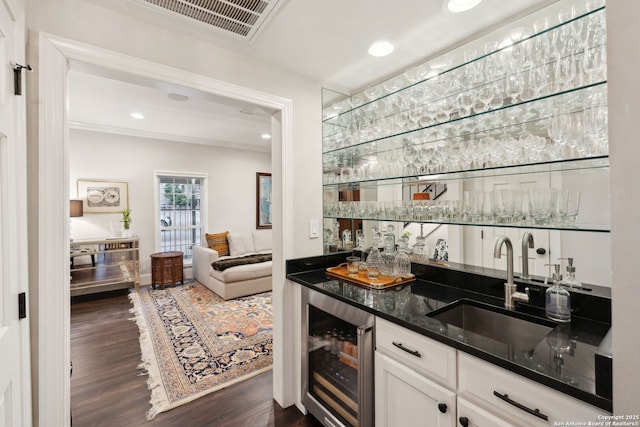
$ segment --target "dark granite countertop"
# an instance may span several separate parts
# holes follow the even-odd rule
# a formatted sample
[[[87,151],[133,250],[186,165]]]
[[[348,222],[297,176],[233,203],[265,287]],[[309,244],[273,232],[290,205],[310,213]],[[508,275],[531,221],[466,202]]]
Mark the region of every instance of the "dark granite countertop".
[[[475,356],[608,411],[612,411],[611,396],[601,396],[596,393],[595,353],[610,328],[610,300],[604,297],[571,293],[574,304],[572,323],[558,325],[532,349],[517,349],[502,343],[439,321],[428,316],[432,312],[460,299],[468,299],[501,308],[503,304],[503,279],[468,273],[457,267],[413,265],[413,270],[417,277],[417,281],[385,290],[376,290],[357,285],[328,276],[325,270],[344,261],[345,253],[287,261],[287,279],[362,309],[378,316]],[[537,290],[532,289],[532,304],[517,304],[515,316],[523,317],[532,316],[544,319],[543,299],[545,287],[541,285]]]

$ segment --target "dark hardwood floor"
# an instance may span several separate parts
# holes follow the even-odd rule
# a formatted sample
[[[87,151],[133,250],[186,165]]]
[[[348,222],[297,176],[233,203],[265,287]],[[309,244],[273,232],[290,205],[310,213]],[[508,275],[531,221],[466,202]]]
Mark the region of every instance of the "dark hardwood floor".
[[[71,381],[71,402],[74,427],[106,426],[119,427],[149,426],[156,427],[184,427],[213,426],[228,427],[249,426],[253,427],[322,426],[313,416],[305,416],[294,406],[283,410],[272,398],[272,373],[268,372],[216,392],[174,409],[157,415],[153,420],[147,421],[146,414],[150,407],[150,393],[146,384],[147,376],[141,376],[137,367],[141,361],[137,325],[131,319],[130,304],[125,290],[92,296],[75,297],[71,301],[71,355],[73,366]]]

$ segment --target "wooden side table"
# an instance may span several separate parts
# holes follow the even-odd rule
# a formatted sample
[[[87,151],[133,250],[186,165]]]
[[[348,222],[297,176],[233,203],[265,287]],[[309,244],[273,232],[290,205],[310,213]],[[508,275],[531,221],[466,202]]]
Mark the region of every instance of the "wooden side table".
[[[177,251],[173,251],[171,252],[164,252],[154,253],[150,255],[151,261],[152,278],[151,283],[153,289],[155,289],[156,285],[159,285],[160,289],[164,289],[166,283],[175,287],[176,281],[184,285],[183,276],[183,252]]]

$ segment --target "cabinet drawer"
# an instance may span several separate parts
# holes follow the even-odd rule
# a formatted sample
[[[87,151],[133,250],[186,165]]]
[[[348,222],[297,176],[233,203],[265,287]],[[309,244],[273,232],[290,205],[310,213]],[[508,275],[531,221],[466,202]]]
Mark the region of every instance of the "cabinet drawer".
[[[457,425],[461,427],[511,427],[517,425],[515,421],[505,418],[504,415],[500,417],[474,404],[463,398],[459,397],[457,399]]]
[[[385,354],[399,361],[406,366],[442,384],[455,389],[456,385],[456,350],[453,348],[417,333],[380,318],[376,318],[376,350]]]
[[[568,420],[579,421],[598,421],[598,415],[609,415],[607,411],[600,409],[567,395],[469,355],[461,352],[458,356],[458,395],[467,397],[498,413],[510,415],[522,420],[522,426],[552,426]],[[525,407],[547,417],[547,421],[524,410]],[[495,392],[506,397],[501,398],[493,393]]]

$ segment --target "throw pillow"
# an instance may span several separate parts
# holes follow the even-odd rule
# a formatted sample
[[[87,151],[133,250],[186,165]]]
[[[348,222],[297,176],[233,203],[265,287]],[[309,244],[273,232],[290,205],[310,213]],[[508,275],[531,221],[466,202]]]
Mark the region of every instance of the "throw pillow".
[[[212,234],[206,233],[205,235],[209,248],[217,251],[219,256],[226,256],[230,255],[227,237],[230,232],[226,231],[222,233]]]
[[[254,253],[253,241],[250,234],[244,233],[230,233],[227,237],[229,244],[230,255],[235,257],[237,256],[241,256],[248,253]]]
[[[254,247],[255,251],[259,253],[273,250],[272,249],[272,230],[256,230],[252,232]]]

